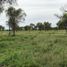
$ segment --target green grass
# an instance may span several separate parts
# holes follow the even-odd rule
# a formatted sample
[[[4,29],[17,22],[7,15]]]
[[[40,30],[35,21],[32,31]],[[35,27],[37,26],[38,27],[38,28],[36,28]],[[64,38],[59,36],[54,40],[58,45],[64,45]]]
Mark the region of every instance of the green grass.
[[[16,36],[14,37],[8,36],[8,32],[0,32],[0,67],[67,67],[67,33],[66,35],[65,31],[29,31],[31,32],[27,31],[23,31],[21,32],[17,32]]]

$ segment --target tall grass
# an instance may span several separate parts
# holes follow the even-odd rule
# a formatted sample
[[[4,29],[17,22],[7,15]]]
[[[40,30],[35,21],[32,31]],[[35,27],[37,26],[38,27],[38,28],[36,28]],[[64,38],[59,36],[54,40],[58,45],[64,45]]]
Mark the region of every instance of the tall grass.
[[[0,38],[0,67],[67,67],[67,33],[66,35],[65,31],[45,31],[47,32],[43,31],[29,31],[31,32],[27,31],[24,31],[20,32],[20,30],[15,37],[8,36],[8,32],[0,32],[1,33]]]

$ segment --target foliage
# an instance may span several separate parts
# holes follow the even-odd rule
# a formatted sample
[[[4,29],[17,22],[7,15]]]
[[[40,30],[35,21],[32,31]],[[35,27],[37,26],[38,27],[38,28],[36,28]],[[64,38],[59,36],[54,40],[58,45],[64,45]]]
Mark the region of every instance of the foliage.
[[[66,29],[67,31],[67,12],[64,12],[62,17],[60,19],[58,23],[57,24],[58,28],[61,29]]]
[[[24,27],[25,31],[30,30],[28,31],[32,30],[31,26],[28,26],[28,25]]]
[[[39,31],[44,30],[50,30],[51,28],[51,24],[48,22],[43,22],[45,23],[42,22],[38,22],[36,25],[32,23],[31,24],[24,27],[26,31],[27,30],[41,30]]]
[[[51,29],[51,23],[48,22],[44,22],[44,29],[47,30]]]
[[[17,0],[0,0],[0,13],[2,13],[4,9],[4,5],[5,3],[8,4],[8,2],[11,6],[14,2],[15,5],[16,1]]]
[[[35,28],[35,24],[31,23],[30,26],[33,31]]]
[[[9,30],[11,28],[13,32],[14,37],[15,35],[15,31],[17,26],[18,28],[18,24],[22,18],[23,21],[24,20],[24,16],[26,16],[26,14],[24,13],[25,12],[20,9],[18,9],[16,10],[15,8],[11,7],[9,7],[7,11],[7,15],[9,19],[8,18],[8,22]]]
[[[0,25],[0,31],[4,31],[4,27]]]
[[[3,3],[7,3],[11,4],[16,2],[16,0],[0,0],[0,5],[5,4]]]
[[[42,30],[43,28],[43,24],[40,22],[38,22],[37,25],[36,25],[38,30]]]

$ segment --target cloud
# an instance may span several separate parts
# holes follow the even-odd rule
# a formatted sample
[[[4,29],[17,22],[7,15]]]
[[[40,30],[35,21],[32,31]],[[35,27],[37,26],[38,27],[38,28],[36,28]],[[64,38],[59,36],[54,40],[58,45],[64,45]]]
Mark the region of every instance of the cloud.
[[[55,24],[58,20],[55,16],[54,18],[54,14],[59,13],[60,14],[61,13],[60,8],[64,6],[65,5],[67,1],[65,0],[58,0],[60,1],[56,0],[23,0],[23,2],[20,0],[22,3],[22,5],[20,5],[25,11],[27,13],[27,17],[26,24],[33,23],[35,23],[39,21],[46,21],[46,20],[52,23],[52,25],[57,26]],[[20,2],[19,1],[19,3],[20,3]]]

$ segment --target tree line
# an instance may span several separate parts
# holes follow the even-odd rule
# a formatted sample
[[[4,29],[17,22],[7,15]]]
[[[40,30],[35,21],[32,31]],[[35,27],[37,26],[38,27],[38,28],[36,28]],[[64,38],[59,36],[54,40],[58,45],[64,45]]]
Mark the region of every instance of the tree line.
[[[29,25],[27,25],[23,27],[22,28],[21,26],[22,30],[27,30],[25,31],[30,30],[28,31],[33,30],[41,30],[39,31],[44,30],[50,30],[51,28],[51,23],[47,22],[41,23],[43,22],[38,22],[36,25],[32,23]]]

